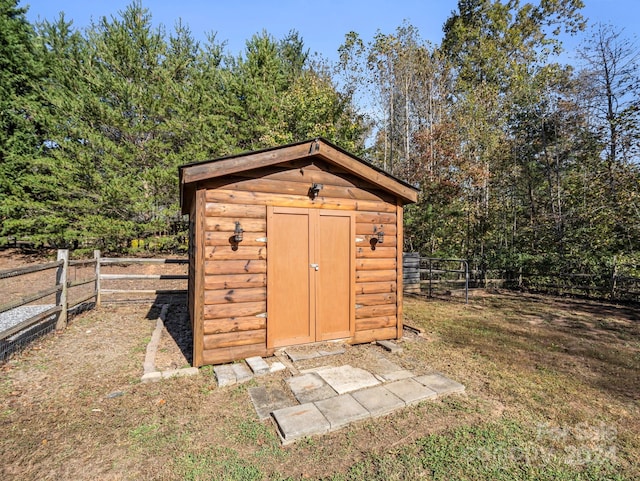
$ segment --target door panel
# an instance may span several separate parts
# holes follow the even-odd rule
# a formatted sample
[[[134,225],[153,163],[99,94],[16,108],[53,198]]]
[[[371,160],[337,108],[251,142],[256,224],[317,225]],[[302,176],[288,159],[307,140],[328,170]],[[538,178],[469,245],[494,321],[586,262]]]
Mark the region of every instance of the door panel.
[[[354,296],[355,270],[354,216],[351,212],[313,209],[269,207],[267,218],[268,253],[267,258],[267,347],[272,348],[318,341],[351,337],[353,332],[355,313]]]
[[[310,294],[312,286],[310,275],[310,247],[313,243],[310,233],[310,218],[306,209],[273,209],[269,210],[268,243],[268,273],[267,278],[268,312],[267,347],[278,347],[315,341],[315,328],[312,324]]]
[[[352,284],[351,271],[352,241],[351,228],[352,220],[350,216],[342,214],[332,214],[320,212],[318,222],[316,251],[319,268],[317,273],[316,318],[316,340],[324,340],[344,338],[349,337],[351,332],[351,288]]]

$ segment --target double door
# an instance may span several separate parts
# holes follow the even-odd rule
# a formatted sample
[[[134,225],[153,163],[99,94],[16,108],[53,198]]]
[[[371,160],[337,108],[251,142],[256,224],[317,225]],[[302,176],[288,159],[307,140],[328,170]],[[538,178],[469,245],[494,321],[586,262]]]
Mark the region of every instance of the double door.
[[[351,337],[354,329],[355,307],[354,300],[355,288],[355,227],[353,212],[316,209],[276,207],[269,207],[267,218],[268,251],[267,260],[267,347],[271,348]]]

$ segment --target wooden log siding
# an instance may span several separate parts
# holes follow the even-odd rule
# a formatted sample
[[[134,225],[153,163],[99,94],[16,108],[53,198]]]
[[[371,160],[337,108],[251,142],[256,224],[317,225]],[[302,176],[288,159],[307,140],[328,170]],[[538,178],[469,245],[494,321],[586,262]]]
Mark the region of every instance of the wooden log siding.
[[[275,205],[283,207],[316,208],[324,208],[336,210],[369,211],[383,210],[386,212],[395,212],[397,206],[370,200],[364,200],[332,198],[322,196],[322,191],[316,199],[312,200],[306,195],[286,195],[258,192],[248,192],[220,189],[207,190],[207,202],[234,203],[233,202],[260,205]]]
[[[193,351],[193,360],[194,366],[200,366],[207,362],[204,356],[204,348],[203,341],[204,335],[203,331],[204,319],[203,315],[204,297],[204,282],[205,272],[201,267],[204,263],[204,247],[203,242],[206,223],[205,200],[205,191],[202,189],[198,189],[195,194],[196,200],[192,209],[192,213],[189,218],[194,220],[191,230],[193,250],[190,256],[189,287],[192,291],[190,301],[193,302],[192,321],[192,329],[194,342]]]
[[[213,275],[206,275],[204,280],[205,290],[229,289],[252,288],[266,286],[266,273],[261,273],[257,274],[235,274]]]
[[[266,287],[258,287],[256,288],[237,288],[213,290],[205,290],[205,305],[221,304],[245,302],[259,302],[266,299]]]
[[[368,223],[356,223],[356,235],[373,235],[373,228],[376,227],[376,233],[378,230],[382,230],[384,234],[384,241],[386,241],[387,237],[395,236],[397,232],[396,224],[381,224],[377,225]],[[385,244],[383,243],[381,247]]]
[[[377,339],[381,339],[381,335],[387,338],[395,338],[397,320],[396,316],[397,288],[397,217],[395,207],[391,213],[393,205],[389,203],[386,210],[379,208],[375,211],[360,211],[356,213],[356,313],[354,343],[369,342]],[[382,244],[371,245],[371,239],[375,236],[374,227],[379,230],[381,226],[384,233],[384,239]]]
[[[397,288],[395,281],[390,281],[386,282],[362,282],[356,284],[356,295],[363,294],[370,294],[381,293],[396,292]]]
[[[267,255],[267,247],[263,244],[259,246],[252,246],[240,245],[232,247],[232,246],[205,246],[205,259],[210,261],[221,260],[265,260]]]
[[[227,361],[232,358],[266,354],[266,317],[261,317],[266,311],[266,207],[244,203],[223,203],[207,201],[205,205],[204,260],[204,286],[203,357],[205,364]],[[238,245],[233,240],[236,221],[240,222],[243,232],[243,239]]]
[[[204,325],[204,330],[205,334],[219,334],[231,332],[250,331],[262,329],[266,329],[266,317],[248,316],[243,317],[238,317],[209,320],[205,320]]]
[[[395,198],[388,193],[374,188],[365,181],[328,164],[313,165],[306,161],[293,161],[286,164],[248,171],[229,177],[200,183],[205,198],[203,236],[204,251],[202,258],[204,264],[203,337],[202,363],[216,363],[256,355],[269,355],[266,346],[267,319],[266,315],[266,278],[268,247],[266,225],[266,206],[309,208],[324,208],[355,211],[355,278],[355,332],[352,342],[359,343],[384,338],[396,338],[397,326],[398,211]],[[235,246],[232,238],[237,220],[243,228],[243,241]],[[309,199],[308,190],[312,182],[322,183],[323,187],[316,199]],[[372,245],[371,240],[381,225],[385,238],[382,244]]]

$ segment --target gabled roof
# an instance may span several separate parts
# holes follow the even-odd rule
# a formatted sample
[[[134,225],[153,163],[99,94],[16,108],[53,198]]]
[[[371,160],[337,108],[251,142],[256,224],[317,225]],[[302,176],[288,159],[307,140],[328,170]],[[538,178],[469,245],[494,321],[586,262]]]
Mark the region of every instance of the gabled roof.
[[[179,167],[180,189],[180,196],[183,207],[185,202],[185,190],[190,188],[195,183],[286,162],[301,159],[318,158],[342,168],[348,172],[361,178],[401,199],[405,203],[412,203],[417,201],[418,190],[409,184],[387,173],[381,169],[351,154],[323,138],[319,138],[272,148],[183,165]]]

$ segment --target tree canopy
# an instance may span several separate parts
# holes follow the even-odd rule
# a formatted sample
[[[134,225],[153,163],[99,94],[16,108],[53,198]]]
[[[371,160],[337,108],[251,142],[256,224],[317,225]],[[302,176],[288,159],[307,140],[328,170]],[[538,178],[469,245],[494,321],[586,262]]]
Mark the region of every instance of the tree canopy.
[[[464,257],[487,265],[566,270],[603,265],[615,256],[636,260],[640,254],[640,117],[638,46],[614,26],[593,25],[580,50],[581,63],[566,66],[557,59],[562,49],[559,32],[574,34],[587,28],[580,0],[461,0],[444,24],[439,46],[423,40],[416,28],[406,21],[393,32],[380,32],[366,40],[356,32],[347,32],[336,63],[311,54],[295,29],[279,40],[264,30],[249,38],[242,53],[232,56],[214,34],[198,43],[188,27],[178,22],[170,31],[153,23],[151,12],[135,1],[116,16],[101,18],[80,31],[64,16],[31,26],[15,0],[0,0],[0,215],[2,219],[0,239],[17,238],[45,245],[83,245],[115,250],[127,249],[133,240],[163,236],[166,249],[181,243],[176,169],[180,164],[322,136],[421,188],[420,202],[406,210],[406,248],[427,255]]]

